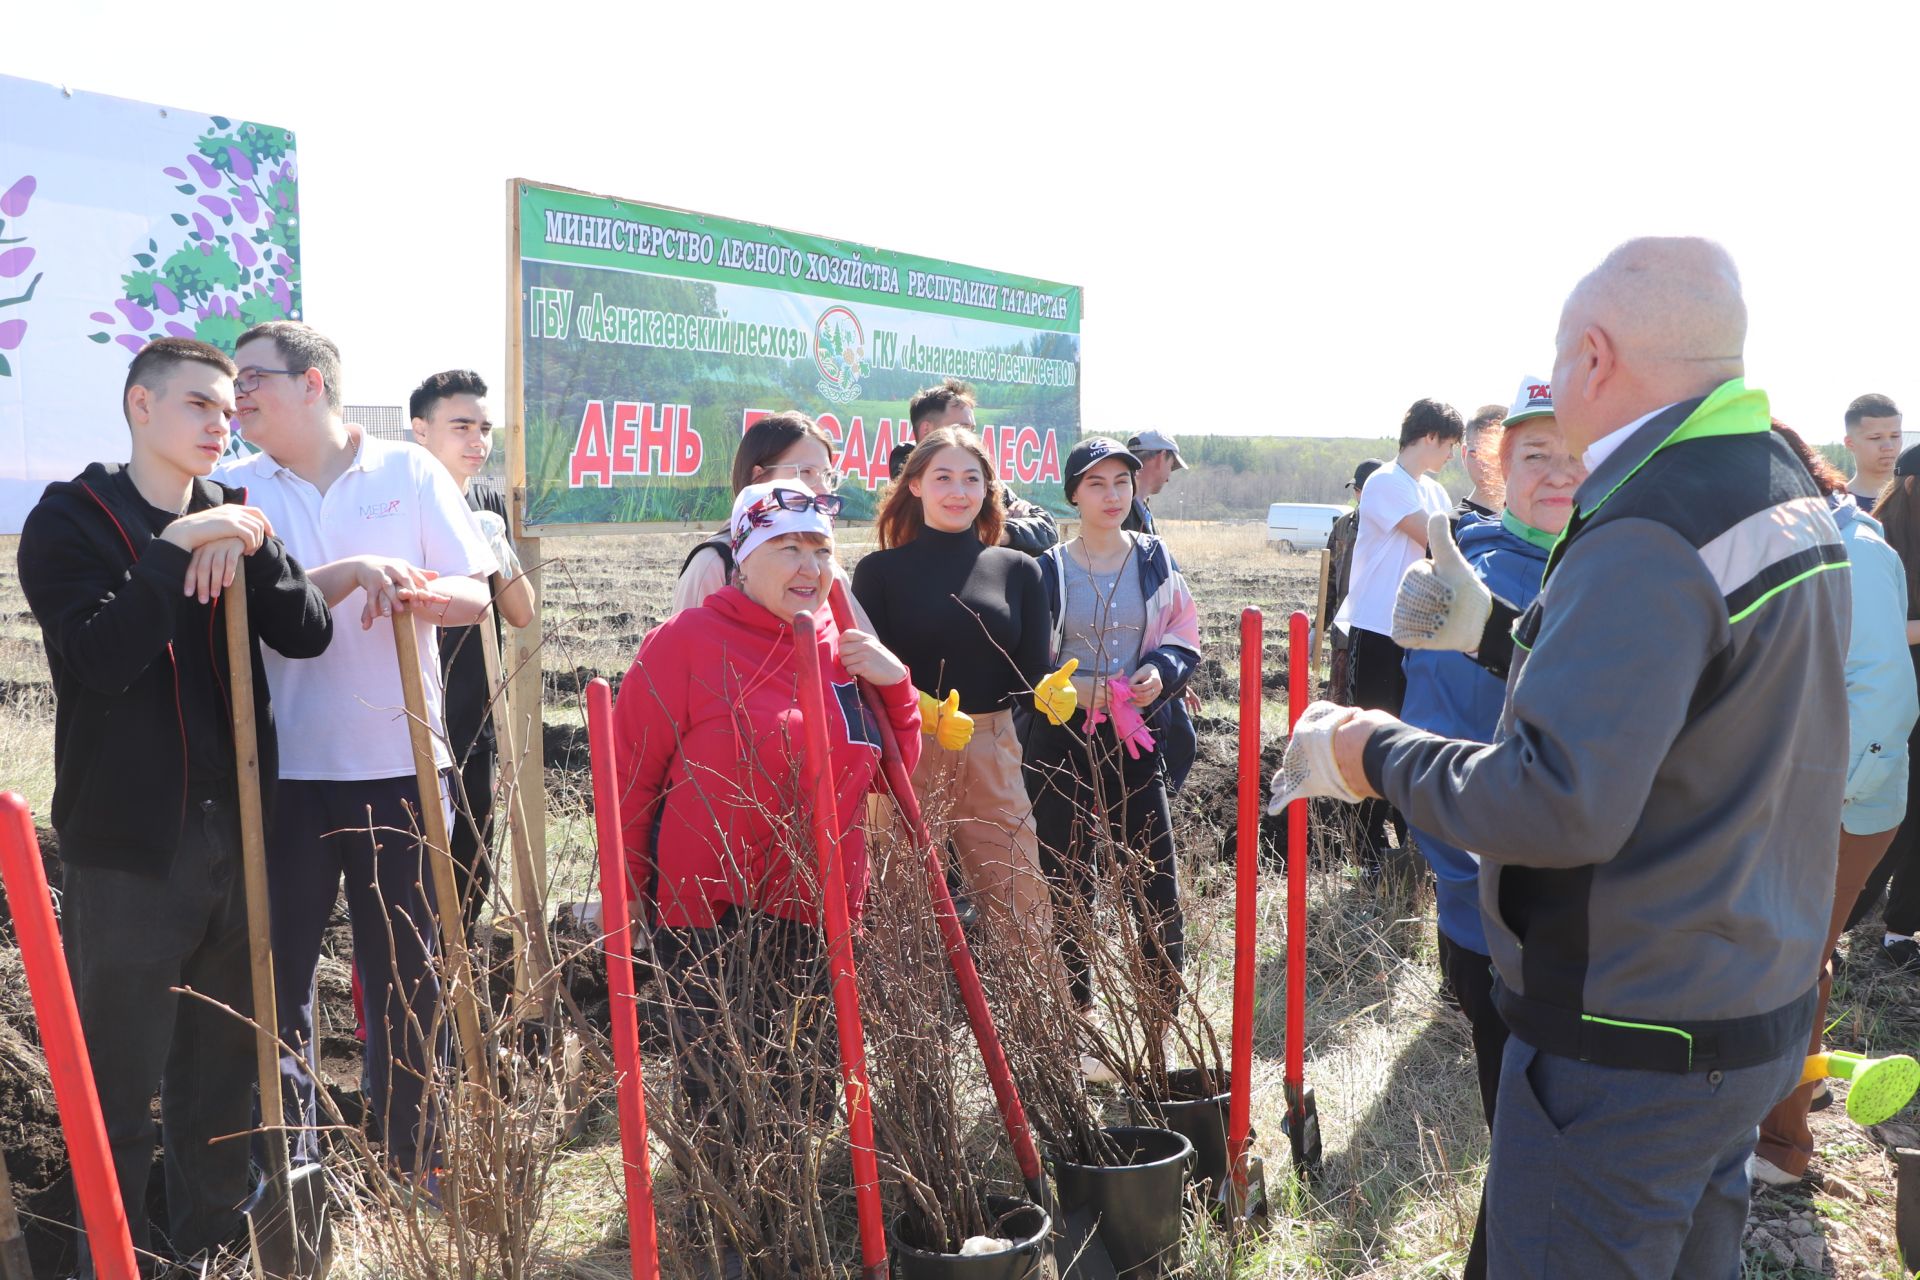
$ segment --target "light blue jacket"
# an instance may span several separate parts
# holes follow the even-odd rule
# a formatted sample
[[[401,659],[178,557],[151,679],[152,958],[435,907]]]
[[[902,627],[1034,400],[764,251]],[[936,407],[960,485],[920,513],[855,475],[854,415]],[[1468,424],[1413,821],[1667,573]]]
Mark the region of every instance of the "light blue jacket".
[[[1849,802],[1876,792],[1888,769],[1906,770],[1906,744],[1920,711],[1913,660],[1904,636],[1909,611],[1906,576],[1901,559],[1885,540],[1881,524],[1859,510],[1851,494],[1833,495],[1828,499],[1851,563],[1852,591],[1852,629],[1845,670],[1850,736],[1845,798]]]

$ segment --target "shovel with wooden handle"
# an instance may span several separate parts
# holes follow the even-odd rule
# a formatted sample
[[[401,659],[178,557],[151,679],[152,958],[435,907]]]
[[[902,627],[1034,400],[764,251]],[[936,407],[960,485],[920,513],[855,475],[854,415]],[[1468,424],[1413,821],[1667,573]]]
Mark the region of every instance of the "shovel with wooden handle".
[[[391,619],[416,772],[421,830],[432,880],[435,902],[432,911],[445,964],[447,995],[453,1007],[455,1030],[461,1057],[462,1079],[479,1088],[478,1102],[490,1110],[493,1094],[477,1002],[477,973],[467,941],[460,895],[451,854],[439,772],[434,753],[432,728],[428,720],[418,641],[411,614],[395,610]],[[505,1205],[489,1199],[478,1206],[486,1221],[496,1228],[504,1226]],[[448,1206],[457,1212],[460,1198],[456,1187]]]
[[[245,1211],[256,1280],[317,1280],[331,1269],[332,1234],[322,1165],[312,1164],[290,1169],[278,1053],[277,1016],[252,664],[245,582],[241,578],[222,594],[227,646],[249,944],[259,1095],[267,1163],[264,1180]]]
[[[521,953],[515,993],[526,1002],[527,1021],[542,1028],[551,1020],[557,973],[544,915],[547,885],[536,863],[528,836],[522,796],[516,780],[520,762],[517,727],[512,720],[497,634],[490,617],[482,619],[479,628],[500,764],[502,788],[508,799],[508,821],[513,873],[513,900],[520,922],[515,932]],[[497,573],[490,580],[496,600],[504,584]]]

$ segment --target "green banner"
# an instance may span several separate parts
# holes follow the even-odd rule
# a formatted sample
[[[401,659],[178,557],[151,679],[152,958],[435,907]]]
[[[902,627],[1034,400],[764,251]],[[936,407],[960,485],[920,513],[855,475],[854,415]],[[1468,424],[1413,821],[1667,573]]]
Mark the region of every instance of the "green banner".
[[[906,407],[914,393],[951,375],[974,386],[979,427],[1003,481],[1023,496],[1059,509],[1062,457],[1079,435],[1080,288],[692,213],[523,183],[519,188],[527,524],[556,534],[569,525],[682,521],[723,524],[732,502],[730,471],[738,438],[758,417],[795,408],[812,416],[835,438],[849,517],[869,517],[893,446],[912,437]]]

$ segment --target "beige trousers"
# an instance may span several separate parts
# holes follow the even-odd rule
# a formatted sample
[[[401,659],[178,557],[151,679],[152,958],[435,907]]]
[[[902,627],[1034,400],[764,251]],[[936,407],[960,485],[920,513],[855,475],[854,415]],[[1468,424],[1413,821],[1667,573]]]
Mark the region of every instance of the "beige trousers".
[[[1010,711],[974,715],[974,733],[967,747],[957,752],[944,750],[927,737],[912,782],[930,823],[944,818],[969,894],[989,918],[1017,924],[1022,932],[1034,930],[1040,939],[1051,937],[1051,899],[1040,869],[1038,841],[1022,773],[1022,751]]]

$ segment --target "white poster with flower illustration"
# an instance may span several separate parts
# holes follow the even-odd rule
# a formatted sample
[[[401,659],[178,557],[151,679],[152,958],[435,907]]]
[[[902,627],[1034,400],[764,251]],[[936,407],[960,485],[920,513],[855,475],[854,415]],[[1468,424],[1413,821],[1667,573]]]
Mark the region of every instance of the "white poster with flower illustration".
[[[14,534],[48,482],[72,477],[93,461],[124,461],[129,451],[120,402],[127,364],[143,343],[167,335],[197,337],[231,352],[238,336],[254,322],[302,316],[296,146],[289,129],[87,93],[0,75],[0,533]]]

